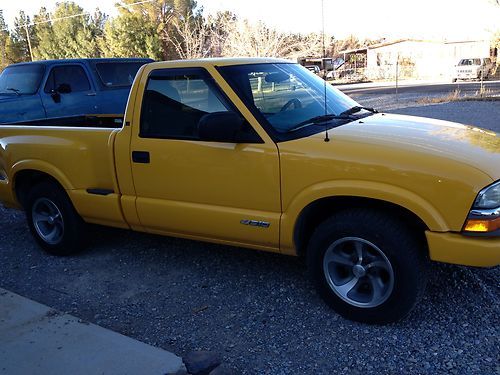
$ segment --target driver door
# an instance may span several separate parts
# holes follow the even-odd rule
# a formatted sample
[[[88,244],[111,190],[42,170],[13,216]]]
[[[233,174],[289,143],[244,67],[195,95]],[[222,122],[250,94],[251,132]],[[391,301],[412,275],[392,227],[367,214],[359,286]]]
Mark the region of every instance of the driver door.
[[[95,90],[91,82],[88,77],[85,67],[79,64],[66,64],[62,65],[56,65],[51,68],[44,87],[41,93],[42,101],[46,111],[47,118],[73,116],[91,114],[95,113],[97,109],[96,104]]]
[[[237,111],[206,70],[199,68],[171,68],[153,70],[149,75],[145,72],[141,87],[146,87],[143,96],[135,100],[142,103],[141,110],[134,113],[135,130],[139,132],[132,137],[131,148],[132,172],[136,195],[136,207],[141,224],[147,231],[249,246],[274,251],[279,250],[279,223],[281,211],[278,149],[273,142],[262,140],[248,123],[248,133],[255,133],[255,143],[207,142],[198,137],[198,122],[203,115],[211,112]]]

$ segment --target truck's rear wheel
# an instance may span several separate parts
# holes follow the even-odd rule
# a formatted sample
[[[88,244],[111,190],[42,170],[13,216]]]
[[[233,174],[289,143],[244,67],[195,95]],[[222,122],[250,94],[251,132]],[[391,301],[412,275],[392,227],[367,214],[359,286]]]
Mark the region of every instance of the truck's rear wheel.
[[[346,318],[367,323],[386,323],[396,321],[406,316],[421,297],[425,289],[427,262],[421,242],[410,229],[394,218],[381,212],[363,209],[337,213],[318,227],[312,237],[308,249],[308,267],[320,294],[333,309]]]
[[[65,191],[56,183],[49,181],[44,181],[34,186],[29,192],[25,204],[26,215],[31,232],[38,244],[48,253],[61,256],[73,254],[82,248],[82,235],[84,231],[84,223],[75,210]]]

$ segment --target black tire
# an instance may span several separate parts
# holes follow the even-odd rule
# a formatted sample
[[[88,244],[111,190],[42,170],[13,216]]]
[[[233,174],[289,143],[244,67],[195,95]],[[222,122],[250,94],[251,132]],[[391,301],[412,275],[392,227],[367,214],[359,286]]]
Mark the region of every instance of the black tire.
[[[307,255],[308,269],[320,295],[336,312],[348,319],[365,323],[382,324],[393,322],[404,318],[413,308],[423,295],[427,279],[428,260],[425,250],[425,242],[399,219],[379,211],[366,209],[354,209],[337,213],[318,226],[309,243]],[[349,292],[355,291],[354,297],[347,295],[341,297],[339,290],[343,283],[336,285],[333,276],[340,274],[348,279],[358,276],[356,284]],[[348,257],[351,245],[354,251],[351,260],[355,266],[340,264],[330,256],[336,251],[341,251],[334,256]],[[375,289],[384,290],[377,295],[386,297],[378,299],[379,304],[360,306],[355,304],[368,303],[370,296],[375,302]],[[391,263],[379,269],[371,265],[376,263],[376,257],[380,257],[379,265],[385,261]],[[362,248],[365,255],[356,260],[356,250],[358,245]],[[373,278],[381,281],[384,287],[373,288]],[[357,265],[363,262],[372,262],[361,267],[365,271],[360,271]],[[335,250],[343,246],[343,250]],[[377,271],[375,275],[369,273]]]
[[[83,248],[83,241],[85,229],[85,224],[74,208],[69,198],[63,188],[55,182],[49,181],[43,181],[32,187],[27,196],[25,207],[26,215],[29,227],[32,234],[39,246],[48,253],[59,256],[64,256],[74,254]],[[52,219],[52,224],[45,220],[38,221],[34,218],[41,209],[46,211],[42,215],[38,214],[38,217],[46,215]],[[51,209],[55,210],[56,215],[51,215]],[[56,234],[51,240],[50,233]],[[48,233],[44,239],[43,232]],[[56,228],[54,233],[51,228]]]
[[[457,82],[457,78],[453,78],[452,80],[452,84],[453,83]]]

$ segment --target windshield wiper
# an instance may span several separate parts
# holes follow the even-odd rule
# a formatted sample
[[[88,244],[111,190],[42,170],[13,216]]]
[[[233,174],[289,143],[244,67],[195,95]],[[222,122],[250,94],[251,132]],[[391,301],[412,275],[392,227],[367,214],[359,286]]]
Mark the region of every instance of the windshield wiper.
[[[16,92],[14,93],[18,96],[20,96],[20,90],[16,89],[17,88],[12,88],[9,87],[5,89],[11,91]]]
[[[355,113],[362,111],[360,110],[365,110],[374,113],[378,113],[378,111],[373,108],[369,107],[359,106],[354,106],[349,109],[340,113],[339,116],[344,116],[351,115]]]
[[[354,119],[349,115],[341,115],[327,114],[325,115],[319,115],[299,123],[294,127],[287,131],[289,132],[293,132],[310,125],[321,124],[325,122],[338,119],[350,120]]]

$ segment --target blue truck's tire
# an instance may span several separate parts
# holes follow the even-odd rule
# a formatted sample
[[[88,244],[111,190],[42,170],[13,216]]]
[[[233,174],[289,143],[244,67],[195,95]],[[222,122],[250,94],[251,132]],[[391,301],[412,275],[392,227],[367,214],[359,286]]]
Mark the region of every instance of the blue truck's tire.
[[[74,208],[69,198],[64,189],[54,182],[50,181],[42,181],[31,188],[27,196],[25,204],[25,210],[28,223],[31,232],[34,238],[40,247],[48,253],[59,256],[63,256],[73,254],[81,250],[84,244],[84,240],[85,224]]]

